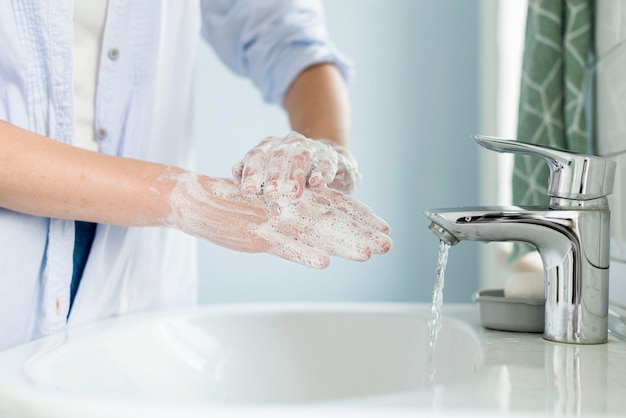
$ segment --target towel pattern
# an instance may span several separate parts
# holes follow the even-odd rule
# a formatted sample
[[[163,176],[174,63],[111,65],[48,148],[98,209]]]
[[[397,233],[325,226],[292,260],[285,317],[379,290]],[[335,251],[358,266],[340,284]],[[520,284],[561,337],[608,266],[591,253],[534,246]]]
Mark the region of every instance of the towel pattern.
[[[587,122],[590,75],[588,70],[592,49],[592,0],[529,0],[521,80],[517,140],[535,144],[588,153],[590,149],[589,131]],[[515,155],[512,183],[513,191],[513,203],[519,205],[544,205],[548,204],[547,187],[549,169],[544,161],[536,157]],[[512,257],[520,256],[530,249],[517,244]]]

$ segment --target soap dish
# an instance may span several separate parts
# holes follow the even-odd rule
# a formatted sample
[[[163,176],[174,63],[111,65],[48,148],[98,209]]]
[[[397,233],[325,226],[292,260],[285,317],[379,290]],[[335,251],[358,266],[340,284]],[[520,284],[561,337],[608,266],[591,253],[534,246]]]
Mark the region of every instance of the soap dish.
[[[543,332],[544,328],[544,313],[545,299],[530,299],[512,298],[504,297],[504,289],[489,289],[476,292],[473,296],[473,301],[479,304],[480,318],[482,325],[486,328],[505,331],[528,332]]]

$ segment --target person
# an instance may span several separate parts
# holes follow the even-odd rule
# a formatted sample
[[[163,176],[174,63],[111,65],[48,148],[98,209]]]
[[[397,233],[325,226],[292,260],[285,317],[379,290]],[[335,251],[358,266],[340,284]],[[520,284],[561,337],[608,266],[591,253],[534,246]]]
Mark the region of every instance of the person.
[[[270,253],[315,268],[327,267],[330,255],[361,261],[390,249],[389,226],[370,209],[348,195],[359,182],[357,166],[348,150],[349,108],[345,80],[351,66],[329,39],[323,20],[323,7],[317,0],[207,0],[203,1],[107,0],[19,1],[1,0],[0,31],[3,46],[0,50],[0,249],[0,350],[90,321],[136,311],[192,305],[197,301],[195,236],[237,251]],[[284,106],[294,133],[264,139],[235,164],[232,178],[218,178],[190,171],[192,157],[190,113],[195,50],[201,33],[230,69],[253,80],[266,100]]]

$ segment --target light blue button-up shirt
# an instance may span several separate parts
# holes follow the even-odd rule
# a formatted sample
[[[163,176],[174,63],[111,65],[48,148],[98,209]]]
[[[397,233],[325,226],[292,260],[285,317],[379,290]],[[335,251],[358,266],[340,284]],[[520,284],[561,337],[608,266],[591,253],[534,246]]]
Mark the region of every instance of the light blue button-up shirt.
[[[282,103],[285,92],[298,73],[311,64],[333,62],[346,74],[349,66],[330,42],[324,24],[320,2],[313,0],[133,0],[110,0],[103,38],[96,94],[95,122],[100,152],[185,167],[191,166],[191,98],[195,51],[200,34],[210,42],[226,65],[237,73],[252,79],[267,101]],[[69,144],[73,143],[72,51],[73,45],[72,0],[0,0],[0,119]],[[196,300],[196,259],[194,239],[176,230],[161,228],[131,228],[108,225],[99,225],[69,321],[71,325],[128,312],[193,304]],[[31,216],[0,208],[0,350],[66,329],[74,238],[74,222]]]

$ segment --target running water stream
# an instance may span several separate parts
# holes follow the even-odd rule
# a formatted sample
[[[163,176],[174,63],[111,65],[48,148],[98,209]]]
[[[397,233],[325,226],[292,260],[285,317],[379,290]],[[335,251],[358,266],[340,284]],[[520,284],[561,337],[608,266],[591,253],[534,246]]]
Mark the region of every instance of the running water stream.
[[[431,310],[432,316],[428,323],[429,331],[429,358],[427,376],[427,383],[430,387],[434,383],[436,371],[435,353],[438,336],[441,328],[441,312],[443,300],[443,292],[445,277],[445,270],[447,262],[450,244],[440,240],[438,258],[436,269],[436,279],[433,291],[432,304]]]

